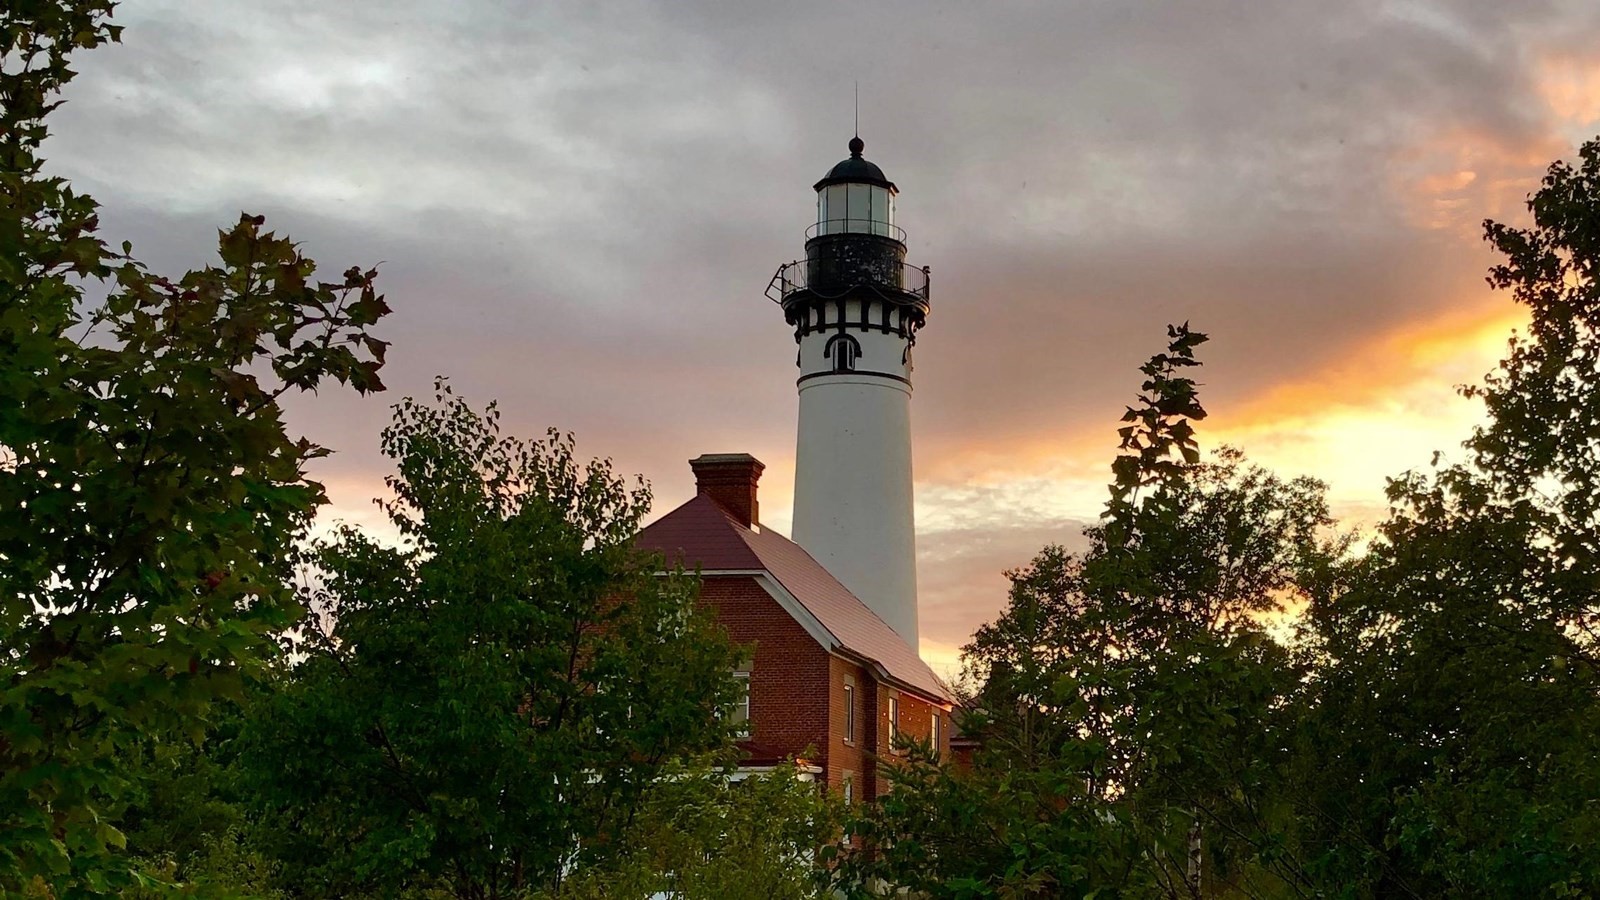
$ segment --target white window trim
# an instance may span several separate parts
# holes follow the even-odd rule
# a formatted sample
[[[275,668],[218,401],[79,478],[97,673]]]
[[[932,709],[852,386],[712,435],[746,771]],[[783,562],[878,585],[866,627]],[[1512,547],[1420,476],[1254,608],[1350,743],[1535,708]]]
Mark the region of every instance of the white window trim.
[[[888,734],[888,743],[891,753],[902,754],[903,750],[895,746],[899,733],[898,717],[900,700],[898,694],[891,694],[887,699],[887,712],[889,721]]]
[[[856,688],[854,684],[848,683],[843,685],[845,713],[843,743],[853,746],[856,741],[856,731],[855,698]]]
[[[752,731],[751,718],[750,672],[746,671],[733,672],[733,679],[743,682],[744,690],[742,700],[734,706],[736,710],[742,707],[743,716],[742,725],[737,732],[740,737],[749,737]]]

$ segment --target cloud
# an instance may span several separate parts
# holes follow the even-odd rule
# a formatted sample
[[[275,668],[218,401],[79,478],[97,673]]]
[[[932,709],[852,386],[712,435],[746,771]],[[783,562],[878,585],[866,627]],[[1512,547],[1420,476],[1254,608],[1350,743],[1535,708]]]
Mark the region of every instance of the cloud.
[[[1003,610],[1010,584],[1003,573],[1026,566],[1046,545],[1060,545],[1079,551],[1088,545],[1081,532],[1087,522],[1081,519],[1064,518],[1052,520],[1017,521],[920,533],[918,538],[919,560],[919,626],[925,645],[963,646],[977,626],[993,620]]]
[[[391,306],[390,398],[357,399],[332,391],[292,402],[291,422],[338,452],[321,470],[340,507],[359,508],[384,468],[375,444],[391,398],[428,394],[437,373],[478,403],[499,397],[509,430],[535,436],[551,424],[578,432],[580,449],[652,478],[663,510],[689,495],[687,459],[706,451],[746,450],[768,461],[763,510],[784,526],[794,445],[793,339],[761,292],[776,265],[798,256],[814,202],[808,186],[844,153],[856,80],[867,153],[898,182],[913,262],[933,266],[933,312],[919,345],[914,418],[929,639],[959,646],[971,622],[1004,599],[998,569],[1024,561],[1041,538],[1097,511],[1116,420],[1170,320],[1210,331],[1204,389],[1218,426],[1284,465],[1387,472],[1426,443],[1452,444],[1460,419],[1419,414],[1424,382],[1450,374],[1383,342],[1487,304],[1476,222],[1487,215],[1515,218],[1544,165],[1590,128],[1600,7],[1586,0],[1401,0],[1069,4],[622,2],[210,2],[139,0],[119,6],[125,43],[84,56],[46,151],[52,166],[105,203],[106,231],[169,271],[206,262],[216,229],[245,209],[262,212],[332,270],[377,262]],[[1443,346],[1479,333],[1439,326]],[[1308,420],[1293,404],[1353,417]],[[1401,442],[1380,439],[1404,421],[1414,428]]]
[[[1427,465],[1435,452],[1461,457],[1460,445],[1485,418],[1481,402],[1460,397],[1456,386],[1478,383],[1503,355],[1511,331],[1526,324],[1526,315],[1499,298],[1499,302],[1469,302],[1438,316],[1373,335],[1321,370],[1271,386],[1241,405],[1223,409],[1207,425],[1214,440],[1242,447],[1257,461],[1291,474],[1309,474],[1328,482],[1334,507],[1351,524],[1373,524],[1384,506],[1379,502],[1385,479]]]

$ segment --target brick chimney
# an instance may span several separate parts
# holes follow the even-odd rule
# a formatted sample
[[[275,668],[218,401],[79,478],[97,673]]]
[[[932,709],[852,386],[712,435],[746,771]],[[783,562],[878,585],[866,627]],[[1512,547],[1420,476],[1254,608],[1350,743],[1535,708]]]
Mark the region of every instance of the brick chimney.
[[[758,512],[757,483],[765,467],[763,463],[748,454],[734,453],[730,454],[704,454],[688,462],[696,477],[697,493],[711,498],[741,524],[749,528],[759,523]]]

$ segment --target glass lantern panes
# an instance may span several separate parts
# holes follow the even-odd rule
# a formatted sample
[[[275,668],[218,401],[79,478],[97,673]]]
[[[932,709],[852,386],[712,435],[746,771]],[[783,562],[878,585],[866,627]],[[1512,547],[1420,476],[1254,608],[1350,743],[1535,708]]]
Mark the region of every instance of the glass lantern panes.
[[[863,233],[894,237],[894,195],[888,188],[860,183],[841,183],[827,186],[818,192],[818,214],[816,235]]]

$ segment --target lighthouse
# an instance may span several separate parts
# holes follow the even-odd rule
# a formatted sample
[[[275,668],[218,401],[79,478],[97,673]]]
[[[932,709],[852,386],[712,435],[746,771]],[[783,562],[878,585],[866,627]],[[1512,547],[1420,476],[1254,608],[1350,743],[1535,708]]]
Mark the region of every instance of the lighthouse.
[[[863,158],[864,142],[857,136],[848,143],[850,154],[815,184],[817,217],[806,233],[804,258],[780,267],[766,293],[780,305],[797,342],[799,409],[792,538],[894,630],[914,651],[918,646],[917,584],[910,415],[914,344],[929,311],[929,269],[907,265],[905,234],[895,223],[896,187],[878,166]]]

